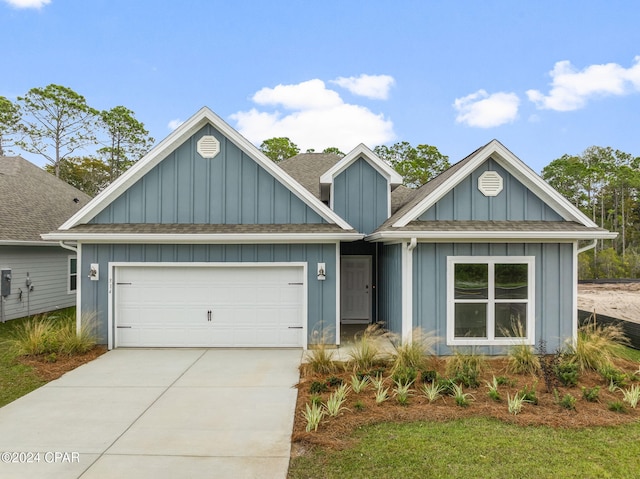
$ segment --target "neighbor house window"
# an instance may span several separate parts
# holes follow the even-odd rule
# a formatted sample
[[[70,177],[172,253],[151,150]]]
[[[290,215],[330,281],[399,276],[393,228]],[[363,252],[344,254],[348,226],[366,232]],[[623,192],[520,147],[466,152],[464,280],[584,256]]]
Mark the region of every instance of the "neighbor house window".
[[[534,343],[534,313],[535,257],[447,257],[447,343],[452,345],[501,344]]]
[[[68,256],[68,292],[71,293],[75,292],[77,289],[77,258],[74,256]]]

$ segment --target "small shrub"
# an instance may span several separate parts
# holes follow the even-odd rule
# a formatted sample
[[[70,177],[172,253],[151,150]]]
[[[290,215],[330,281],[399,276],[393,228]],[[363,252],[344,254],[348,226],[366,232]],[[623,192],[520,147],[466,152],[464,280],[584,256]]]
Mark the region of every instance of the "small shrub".
[[[328,389],[327,385],[325,382],[317,381],[313,381],[310,386],[309,390],[311,394],[318,394],[326,392]]]
[[[572,387],[577,385],[578,381],[579,374],[578,369],[578,364],[567,361],[561,361],[556,364],[554,372],[555,372],[556,376],[563,385],[567,387]]]
[[[473,350],[469,353],[463,353],[456,351],[453,357],[448,357],[446,367],[446,374],[453,378],[453,382],[461,383],[468,387],[477,388],[479,385],[478,377],[484,369],[486,365],[486,358]]]
[[[565,409],[571,410],[575,410],[576,398],[570,394],[565,394],[559,401],[559,405]]]
[[[57,353],[53,352],[44,357],[46,363],[53,363],[57,362],[57,358],[58,360]]]
[[[599,398],[599,396],[600,386],[596,386],[592,388],[590,388],[582,387],[582,394],[584,399],[589,402],[598,402]]]
[[[517,393],[512,398],[507,392],[507,397],[508,413],[515,415],[519,414],[522,410],[525,402],[528,402],[521,395]]]
[[[316,394],[312,394],[310,397],[310,401],[313,406],[314,404],[320,406],[322,403],[322,398],[320,395]]]
[[[366,408],[364,404],[361,400],[359,400],[354,403],[354,409],[357,411],[364,411]]]
[[[622,389],[623,397],[623,401],[627,403],[634,409],[636,409],[637,405],[640,400],[640,386],[636,385],[632,385],[629,389]]]
[[[520,390],[518,394],[527,402],[536,405],[538,404],[538,401],[536,393],[536,387],[535,383],[530,389],[528,386],[524,386],[522,390]]]
[[[422,391],[425,397],[431,402],[432,402],[440,398],[444,391],[443,385],[436,381],[429,383],[424,383],[422,387]]]
[[[316,431],[320,422],[324,416],[325,412],[323,408],[320,405],[314,404],[311,405],[307,404],[304,413],[303,411],[303,416],[307,423],[305,428],[306,432],[310,432],[311,430]]]
[[[622,387],[626,385],[626,381],[627,377],[623,372],[617,369],[612,365],[606,365],[601,368],[597,371],[602,377],[602,378],[610,384],[612,384],[616,387]]]
[[[443,394],[450,395],[448,396],[453,396],[454,394],[454,385],[456,384],[453,380],[446,378],[439,378],[436,382],[441,389]]]
[[[557,377],[555,373],[555,369],[560,360],[562,354],[559,350],[553,355],[547,354],[546,343],[544,340],[540,340],[536,349],[540,366],[539,373],[544,381],[547,393],[550,393],[557,385]]]
[[[456,403],[459,407],[465,407],[469,406],[471,401],[469,398],[474,396],[469,393],[464,393],[461,385],[455,384],[453,387],[453,396]]]
[[[344,383],[342,379],[335,376],[330,376],[326,381],[327,386],[331,388],[331,387],[340,386]]]
[[[517,381],[504,376],[497,376],[499,377],[495,377],[496,382],[498,386],[506,386],[513,387],[516,385]]]
[[[438,379],[438,375],[437,371],[433,370],[426,370],[421,372],[421,380],[423,383],[432,382],[436,381]]]
[[[608,409],[613,412],[624,413],[626,410],[623,402],[619,401],[616,400],[609,403],[608,404]]]
[[[369,384],[369,376],[364,376],[360,378],[356,375],[351,375],[351,387],[354,393],[358,394],[366,389]]]
[[[418,372],[415,368],[407,366],[403,366],[396,368],[392,375],[392,380],[395,382],[407,383],[408,382],[413,382],[417,379]]]

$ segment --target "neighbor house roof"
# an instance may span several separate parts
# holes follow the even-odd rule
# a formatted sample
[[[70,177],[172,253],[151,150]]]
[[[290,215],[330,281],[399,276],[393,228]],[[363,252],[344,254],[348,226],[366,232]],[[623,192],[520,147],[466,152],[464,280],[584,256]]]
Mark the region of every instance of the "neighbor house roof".
[[[39,235],[56,229],[90,201],[90,197],[84,193],[19,156],[0,157],[0,244],[45,243]]]

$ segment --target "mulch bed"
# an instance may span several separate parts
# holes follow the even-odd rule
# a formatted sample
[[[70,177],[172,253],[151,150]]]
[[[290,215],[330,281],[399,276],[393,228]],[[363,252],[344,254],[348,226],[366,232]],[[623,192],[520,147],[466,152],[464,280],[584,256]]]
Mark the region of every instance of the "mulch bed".
[[[51,381],[57,379],[67,372],[95,359],[107,351],[107,346],[99,345],[83,354],[69,355],[56,355],[55,360],[49,355],[24,356],[18,359],[23,364],[33,367],[38,377],[45,381]]]
[[[352,444],[351,433],[362,426],[386,422],[445,421],[473,417],[488,417],[523,426],[541,425],[557,428],[582,428],[598,426],[613,426],[638,421],[640,417],[640,408],[632,409],[625,403],[625,413],[609,411],[608,404],[614,401],[622,401],[621,391],[612,393],[600,375],[595,372],[580,373],[578,387],[557,387],[560,399],[568,393],[577,399],[574,410],[563,409],[556,401],[553,394],[547,392],[543,378],[530,375],[510,375],[506,373],[506,359],[488,359],[488,367],[481,377],[479,388],[464,388],[473,395],[471,404],[467,407],[457,406],[453,397],[446,396],[430,404],[420,391],[421,385],[419,381],[413,386],[414,391],[407,406],[400,405],[393,397],[381,404],[376,404],[374,389],[372,385],[358,395],[351,391],[347,397],[346,409],[336,417],[324,417],[316,432],[305,432],[306,422],[303,416],[305,405],[311,401],[310,385],[315,381],[326,381],[330,376],[335,376],[350,384],[352,371],[329,374],[314,374],[308,371],[308,365],[302,365],[292,440],[292,457],[302,455],[311,448],[344,449]],[[507,392],[512,397],[524,387],[536,387],[538,404],[526,404],[520,414],[515,415],[508,413]],[[493,376],[506,376],[515,381],[515,386],[500,385],[498,390],[502,399],[498,403],[489,397],[485,382],[492,380]],[[600,385],[599,402],[588,402],[582,396],[582,387],[590,388]],[[615,366],[631,375],[638,370],[638,363],[620,360]],[[445,378],[445,364],[443,360],[432,359],[432,368]],[[335,387],[321,394],[323,404]],[[386,386],[392,392],[393,384],[389,378]]]

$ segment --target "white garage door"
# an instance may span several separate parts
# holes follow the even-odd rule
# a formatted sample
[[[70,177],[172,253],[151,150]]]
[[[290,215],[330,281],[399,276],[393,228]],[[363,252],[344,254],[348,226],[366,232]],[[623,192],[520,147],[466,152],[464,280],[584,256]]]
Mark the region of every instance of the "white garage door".
[[[262,265],[258,266],[146,266],[119,266],[115,268],[115,294],[114,303],[115,347],[302,347],[304,330],[304,296],[305,286],[303,266]]]

